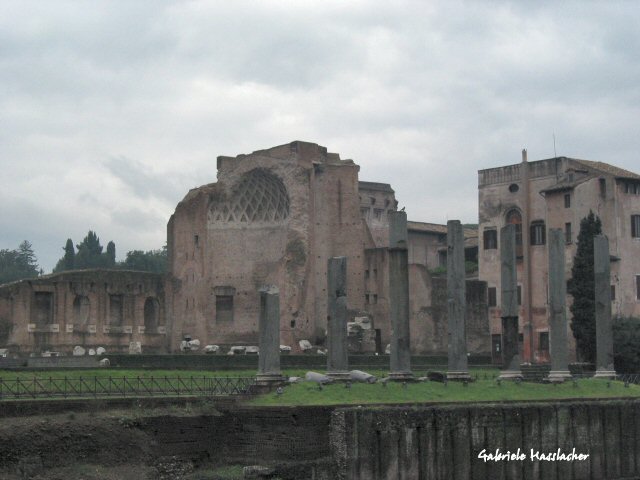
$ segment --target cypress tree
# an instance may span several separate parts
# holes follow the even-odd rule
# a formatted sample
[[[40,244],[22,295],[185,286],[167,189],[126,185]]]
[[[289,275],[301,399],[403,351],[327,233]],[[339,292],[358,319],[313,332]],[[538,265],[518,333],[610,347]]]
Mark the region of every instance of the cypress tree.
[[[571,328],[576,341],[577,354],[582,361],[595,362],[596,354],[595,304],[594,257],[594,251],[593,240],[594,236],[602,233],[601,220],[591,210],[588,215],[581,220],[576,253],[574,260],[570,279],[567,286],[567,292],[574,298],[570,310],[572,315]]]

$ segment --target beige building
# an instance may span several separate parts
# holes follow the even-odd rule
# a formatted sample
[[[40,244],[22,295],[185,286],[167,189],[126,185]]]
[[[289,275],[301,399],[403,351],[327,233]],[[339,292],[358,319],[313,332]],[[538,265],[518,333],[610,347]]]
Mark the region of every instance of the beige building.
[[[508,223],[516,224],[517,246],[517,267],[523,361],[537,363],[549,361],[548,263],[547,232],[549,228],[563,229],[566,241],[566,270],[569,277],[575,251],[580,222],[591,210],[600,217],[604,234],[608,236],[610,242],[613,302],[612,309],[615,316],[640,316],[640,175],[600,162],[561,157],[528,162],[524,150],[522,163],[479,171],[479,278],[487,282],[493,353],[495,361],[499,361],[501,336],[499,230]],[[570,343],[574,338],[569,331]]]
[[[5,284],[0,287],[0,346],[8,347],[15,353],[41,352],[51,350],[69,354],[76,344],[88,347],[108,346],[110,351],[128,352],[130,342],[140,342],[148,353],[165,351],[167,334],[165,302],[164,279],[162,275],[144,272],[104,270],[83,270],[66,272]]]
[[[221,156],[217,158],[218,181],[190,190],[176,208],[167,225],[168,274],[163,278],[149,274],[155,285],[127,279],[123,272],[75,272],[84,279],[70,282],[59,274],[0,287],[0,316],[13,327],[4,344],[19,351],[66,348],[73,344],[95,345],[100,343],[124,348],[131,341],[141,341],[143,351],[177,351],[183,338],[199,339],[202,345],[257,345],[260,302],[258,290],[262,285],[275,285],[280,289],[281,343],[298,349],[298,341],[305,339],[322,346],[326,338],[327,262],[331,256],[347,256],[347,294],[350,318],[369,319],[361,325],[372,327],[361,341],[350,337],[349,344],[354,352],[383,351],[390,338],[389,312],[388,213],[397,209],[395,193],[389,184],[359,181],[359,166],[316,144],[298,141],[236,157]],[[447,354],[446,280],[432,276],[446,246],[446,226],[409,222],[410,292],[413,353]],[[469,342],[473,353],[489,354],[490,346],[485,282],[469,282]],[[77,297],[87,297],[90,307],[85,307],[86,336],[78,336],[81,328],[75,326],[77,314],[74,305]],[[50,318],[34,331],[28,330],[34,309]],[[160,317],[157,328],[147,328],[148,302],[156,302],[154,313]],[[478,247],[474,231],[468,231],[471,253]],[[119,304],[124,312],[118,319],[113,318]],[[46,301],[39,292],[49,291]]]

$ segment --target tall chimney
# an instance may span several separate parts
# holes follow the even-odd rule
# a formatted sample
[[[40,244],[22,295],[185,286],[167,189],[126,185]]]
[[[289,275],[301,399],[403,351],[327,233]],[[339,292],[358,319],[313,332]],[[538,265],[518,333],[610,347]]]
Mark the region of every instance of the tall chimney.
[[[528,150],[524,149],[522,151],[522,162],[525,163],[527,162],[527,151]]]

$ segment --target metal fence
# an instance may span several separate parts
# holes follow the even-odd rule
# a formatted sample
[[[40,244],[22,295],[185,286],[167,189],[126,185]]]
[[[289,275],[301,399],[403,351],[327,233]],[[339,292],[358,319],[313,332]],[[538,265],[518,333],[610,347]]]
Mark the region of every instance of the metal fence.
[[[0,379],[0,400],[4,399],[71,398],[125,397],[198,396],[217,396],[244,395],[253,394],[255,382],[254,377],[166,377],[110,377],[104,377],[40,378],[36,377],[28,378]]]

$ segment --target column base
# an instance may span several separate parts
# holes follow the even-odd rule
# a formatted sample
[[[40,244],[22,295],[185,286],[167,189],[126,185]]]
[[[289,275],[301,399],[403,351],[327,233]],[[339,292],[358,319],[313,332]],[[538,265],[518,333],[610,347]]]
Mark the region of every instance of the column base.
[[[615,379],[617,375],[615,371],[611,370],[597,369],[594,378],[609,379]]]
[[[351,377],[349,372],[345,371],[334,371],[332,372],[326,372],[326,375],[332,379],[333,381],[342,382],[346,382],[351,381]]]
[[[551,370],[545,380],[551,383],[562,383],[566,380],[572,379],[572,376],[568,370],[561,370],[555,371]]]
[[[256,374],[256,385],[261,386],[274,387],[286,384],[287,380],[283,375],[279,374]]]
[[[468,371],[449,371],[446,373],[446,377],[448,381],[473,381],[473,380]]]
[[[503,380],[523,380],[523,376],[520,370],[508,370],[503,372],[499,375],[498,379]]]
[[[410,371],[406,371],[404,372],[390,372],[388,377],[388,381],[397,381],[395,382],[404,381],[414,381],[416,380],[412,372]]]

